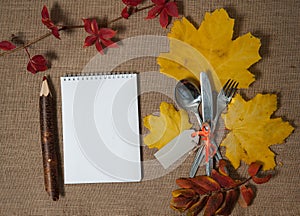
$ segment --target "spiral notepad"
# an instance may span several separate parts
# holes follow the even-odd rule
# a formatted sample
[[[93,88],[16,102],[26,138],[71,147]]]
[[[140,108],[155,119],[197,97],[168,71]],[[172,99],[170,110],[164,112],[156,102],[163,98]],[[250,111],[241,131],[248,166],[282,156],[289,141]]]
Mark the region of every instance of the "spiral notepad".
[[[64,179],[66,184],[88,183],[111,182],[129,182],[141,180],[140,145],[139,134],[139,124],[137,92],[137,74],[99,74],[97,75],[85,75],[61,77],[62,105],[63,135],[64,165]]]

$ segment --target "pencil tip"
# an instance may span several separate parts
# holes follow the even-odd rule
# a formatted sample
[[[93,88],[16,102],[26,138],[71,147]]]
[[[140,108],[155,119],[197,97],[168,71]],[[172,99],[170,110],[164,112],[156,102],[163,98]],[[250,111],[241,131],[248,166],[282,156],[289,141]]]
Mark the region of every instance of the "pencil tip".
[[[48,79],[47,78],[45,75],[43,78],[43,81]]]

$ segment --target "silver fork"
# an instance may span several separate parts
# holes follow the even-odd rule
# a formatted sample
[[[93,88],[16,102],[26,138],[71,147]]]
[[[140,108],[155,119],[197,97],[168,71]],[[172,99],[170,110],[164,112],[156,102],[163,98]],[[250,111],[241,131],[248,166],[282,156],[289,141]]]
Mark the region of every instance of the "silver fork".
[[[219,93],[217,97],[217,107],[216,114],[212,123],[212,130],[210,131],[214,132],[216,126],[218,121],[219,117],[224,110],[227,106],[236,92],[239,83],[233,80],[229,79],[225,84]]]

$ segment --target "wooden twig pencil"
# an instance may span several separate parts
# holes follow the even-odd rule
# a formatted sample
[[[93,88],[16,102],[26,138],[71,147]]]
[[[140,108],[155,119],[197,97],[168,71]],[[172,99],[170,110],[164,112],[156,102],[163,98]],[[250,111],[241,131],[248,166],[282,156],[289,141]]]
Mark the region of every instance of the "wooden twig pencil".
[[[40,95],[40,103],[39,101],[40,109],[40,120],[41,138],[41,142],[43,161],[44,179],[45,189],[51,198],[55,201],[59,199],[58,171],[58,164],[56,148],[57,148],[56,127],[56,122],[54,118],[54,111],[55,113],[52,95],[49,88],[47,79],[44,75]]]

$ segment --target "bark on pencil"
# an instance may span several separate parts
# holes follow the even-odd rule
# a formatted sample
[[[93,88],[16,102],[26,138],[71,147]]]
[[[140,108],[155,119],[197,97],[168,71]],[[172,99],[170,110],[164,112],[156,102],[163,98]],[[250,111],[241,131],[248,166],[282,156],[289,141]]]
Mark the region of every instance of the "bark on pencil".
[[[56,122],[54,118],[55,106],[54,108],[53,100],[48,84],[46,76],[43,79],[42,86],[40,94],[40,118],[41,140],[42,153],[43,159],[44,177],[45,189],[50,196],[55,201],[59,199],[58,174],[58,165],[56,149],[57,147],[56,126]]]

